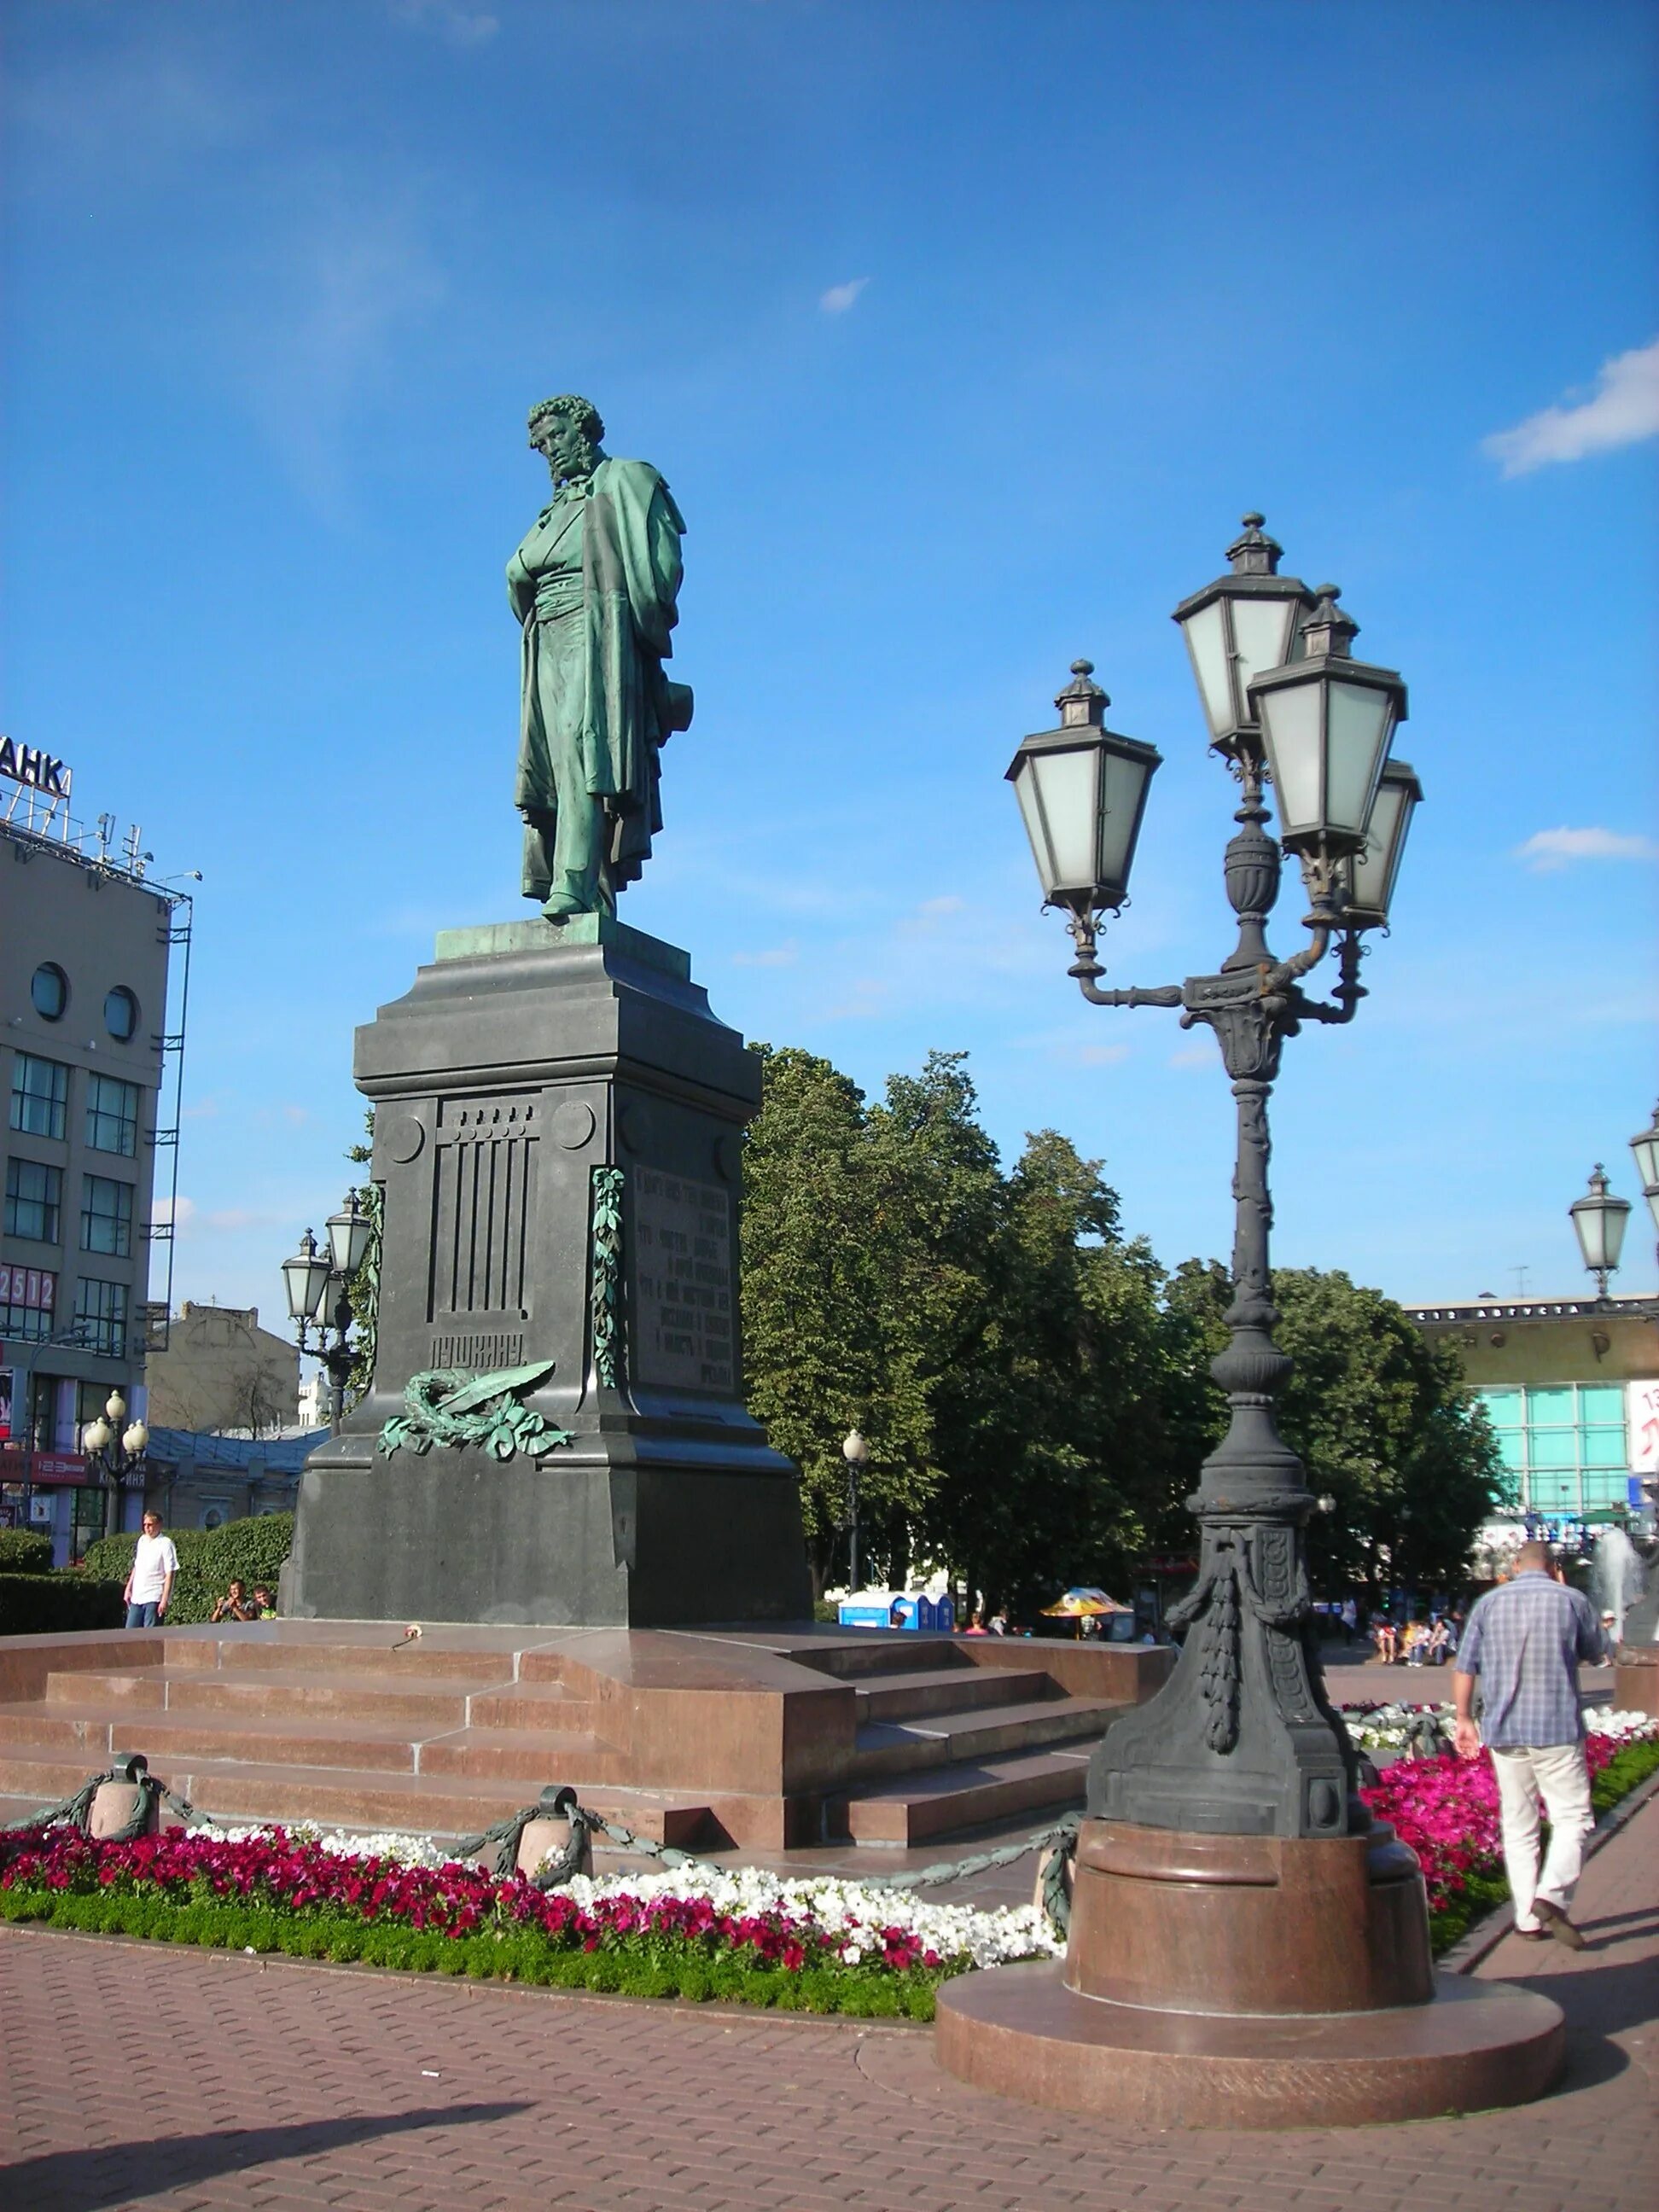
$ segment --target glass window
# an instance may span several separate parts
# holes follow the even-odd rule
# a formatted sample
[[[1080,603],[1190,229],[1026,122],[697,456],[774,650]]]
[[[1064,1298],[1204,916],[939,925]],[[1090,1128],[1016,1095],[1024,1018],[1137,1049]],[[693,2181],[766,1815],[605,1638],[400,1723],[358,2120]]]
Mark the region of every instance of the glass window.
[[[0,1337],[11,1341],[41,1341],[52,1333],[57,1281],[56,1272],[28,1267],[0,1264]]]
[[[132,1039],[137,1025],[138,1006],[135,994],[127,987],[117,987],[109,992],[105,1001],[104,1016],[106,1030],[112,1037],[123,1042]]]
[[[1519,1389],[1486,1389],[1477,1393],[1483,1403],[1494,1427],[1501,1431],[1520,1428],[1523,1419],[1523,1394]]]
[[[18,1053],[14,1058],[11,1088],[10,1127],[13,1131],[62,1140],[65,1137],[69,1067],[37,1055]]]
[[[100,1354],[118,1358],[125,1356],[129,1291],[126,1285],[83,1278],[76,1285],[75,1322],[82,1328],[88,1348]]]
[[[1620,1385],[1580,1385],[1578,1389],[1579,1408],[1578,1418],[1586,1424],[1622,1426],[1625,1416],[1624,1391]]]
[[[15,1158],[7,1163],[3,1221],[5,1235],[54,1244],[60,1241],[61,1170],[44,1164]]]
[[[90,1175],[83,1179],[81,1242],[82,1249],[124,1258],[131,1255],[133,1212],[133,1186],[118,1179]]]
[[[44,1019],[55,1021],[63,1016],[68,1003],[68,983],[63,970],[54,963],[46,963],[36,969],[31,980],[31,999],[35,1010]]]
[[[139,1092],[137,1085],[115,1078],[94,1073],[88,1079],[86,1113],[86,1143],[90,1149],[131,1157],[136,1156]]]

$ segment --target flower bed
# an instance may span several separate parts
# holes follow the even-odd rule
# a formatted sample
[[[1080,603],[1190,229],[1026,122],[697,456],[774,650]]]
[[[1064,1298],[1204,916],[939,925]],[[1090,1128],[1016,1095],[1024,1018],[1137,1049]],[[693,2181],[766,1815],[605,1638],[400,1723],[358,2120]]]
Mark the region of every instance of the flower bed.
[[[1460,1940],[1474,1921],[1510,1896],[1503,1871],[1497,1781],[1487,1754],[1469,1761],[1449,1753],[1397,1763],[1360,1794],[1375,1814],[1390,1823],[1420,1860],[1427,1889],[1432,1945],[1437,1954]],[[1595,1811],[1605,1811],[1659,1768],[1659,1725],[1644,1715],[1610,1715],[1588,1736],[1586,1748]]]
[[[657,1875],[586,1880],[546,1893],[520,1878],[495,1879],[445,1860],[421,1838],[379,1838],[392,1849],[367,1853],[347,1838],[264,1831],[173,1831],[124,1844],[94,1844],[65,1826],[0,1837],[0,1917],[200,1944],[651,1996],[726,1999],[815,2012],[931,2020],[938,1983],[972,1966],[1055,1954],[1060,1948],[1036,1907],[984,1912],[832,1880],[800,1882],[750,1869],[682,1868]]]
[[[653,1875],[581,1878],[547,1893],[521,1878],[495,1879],[453,1862],[426,1838],[210,1826],[117,1844],[94,1844],[67,1826],[0,1832],[0,1918],[191,1943],[645,1996],[727,2000],[821,2013],[929,2021],[939,1983],[969,1968],[1056,1955],[1064,1948],[1037,1906],[983,1911],[828,1876],[809,1880],[693,1863]],[[1502,1873],[1496,1783],[1489,1759],[1447,1756],[1401,1760],[1361,1795],[1419,1856],[1427,1887],[1433,1948],[1443,1951],[1508,1893]],[[1602,1812],[1659,1768],[1659,1723],[1642,1714],[1587,1715],[1594,1805]]]
[[[1405,1749],[1412,1724],[1427,1716],[1436,1719],[1449,1739],[1455,1712],[1450,1703],[1412,1703],[1393,1701],[1345,1703],[1340,1709],[1356,1747],[1368,1754],[1398,1753]],[[1653,1717],[1641,1711],[1609,1710],[1594,1707],[1586,1709],[1583,1717],[1589,1736],[1621,1742],[1641,1737],[1654,1726]]]

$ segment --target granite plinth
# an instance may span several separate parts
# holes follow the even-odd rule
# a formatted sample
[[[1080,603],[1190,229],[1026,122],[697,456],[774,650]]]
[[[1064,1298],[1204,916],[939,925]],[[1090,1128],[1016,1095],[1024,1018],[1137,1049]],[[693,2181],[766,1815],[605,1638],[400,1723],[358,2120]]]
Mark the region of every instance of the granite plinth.
[[[1085,1997],[1066,1987],[1058,1963],[977,1972],[946,1984],[939,1993],[934,2046],[941,2065],[972,2087],[1042,2106],[1150,2127],[1277,2129],[1368,2124],[1462,2113],[1528,2102],[1544,2094],[1559,2076],[1565,2057],[1565,2019],[1556,2005],[1527,1990],[1438,1976],[1433,2002],[1376,2011],[1270,2017],[1159,2011]]]
[[[1614,1670],[1613,1705],[1618,1710],[1639,1711],[1659,1717],[1659,1644],[1633,1645],[1626,1642],[1617,1650]]]
[[[283,1609],[298,1618],[641,1627],[801,1620],[811,1611],[795,1468],[768,1443],[744,1403],[738,1300],[742,1131],[759,1106],[759,1066],[738,1035],[714,1018],[683,952],[605,916],[582,916],[559,928],[536,920],[447,933],[410,990],[357,1032],[354,1076],[375,1111],[371,1172],[384,1200],[376,1352],[371,1390],[306,1462]],[[548,1370],[519,1401],[547,1425],[548,1443],[502,1462],[478,1441],[386,1451],[384,1425],[421,1408],[405,1395],[416,1376],[465,1378],[541,1364]]]
[[[1428,2002],[1433,1988],[1425,1895],[1418,1860],[1383,1823],[1354,1836],[1325,1840],[1186,1832],[1090,1820],[1079,1832],[1066,1981],[1078,1994],[1134,2006],[1218,2014],[1286,2014],[1370,2011]]]

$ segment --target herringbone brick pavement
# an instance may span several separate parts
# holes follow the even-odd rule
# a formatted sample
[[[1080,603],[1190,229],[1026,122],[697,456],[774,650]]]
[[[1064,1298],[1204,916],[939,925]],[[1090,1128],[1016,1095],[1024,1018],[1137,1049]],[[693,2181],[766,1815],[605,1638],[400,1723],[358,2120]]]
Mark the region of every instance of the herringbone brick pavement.
[[[469,2212],[554,2206],[592,2212],[1651,2212],[1659,2195],[1655,2069],[1659,2059],[1659,1800],[1653,1801],[1590,1863],[1578,1902],[1591,1947],[1580,1955],[1506,1939],[1480,1969],[1547,1990],[1569,2014],[1571,2066],[1559,2093],[1520,2112],[1371,2130],[1261,2135],[1114,2130],[977,2095],[938,2073],[927,2031],[503,1989],[15,1929],[0,1929],[0,2200],[9,2212],[192,2211]]]

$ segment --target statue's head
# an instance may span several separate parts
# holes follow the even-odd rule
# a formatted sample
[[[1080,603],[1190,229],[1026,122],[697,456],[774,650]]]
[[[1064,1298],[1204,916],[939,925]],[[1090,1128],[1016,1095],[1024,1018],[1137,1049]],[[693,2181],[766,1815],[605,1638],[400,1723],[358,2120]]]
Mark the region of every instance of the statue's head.
[[[562,394],[537,404],[528,416],[529,445],[546,456],[554,481],[591,474],[601,458],[600,443],[604,434],[604,423],[593,404],[577,394]]]

